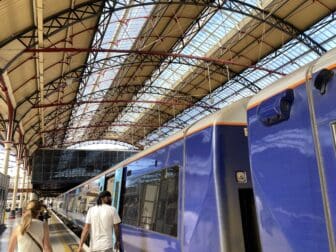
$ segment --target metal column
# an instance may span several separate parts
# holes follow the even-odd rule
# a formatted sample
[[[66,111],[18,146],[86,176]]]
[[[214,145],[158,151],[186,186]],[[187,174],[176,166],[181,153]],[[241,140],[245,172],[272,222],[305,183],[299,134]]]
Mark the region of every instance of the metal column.
[[[7,175],[8,171],[9,161],[9,156],[11,147],[11,143],[7,142],[4,142],[5,151],[4,152],[4,157],[3,170],[3,174],[6,175]]]
[[[22,216],[23,200],[24,192],[25,184],[26,174],[26,170],[23,170],[23,180],[21,185],[21,189],[20,198],[19,206],[17,214],[18,216]]]
[[[26,189],[25,196],[25,200],[23,206],[23,207],[27,207],[26,206],[28,202],[28,193],[30,186],[30,177],[28,173],[27,176]]]
[[[17,160],[17,167],[15,181],[12,200],[11,212],[9,218],[14,219],[16,214],[15,210],[16,208],[16,201],[18,185],[19,173],[21,162],[21,160]]]

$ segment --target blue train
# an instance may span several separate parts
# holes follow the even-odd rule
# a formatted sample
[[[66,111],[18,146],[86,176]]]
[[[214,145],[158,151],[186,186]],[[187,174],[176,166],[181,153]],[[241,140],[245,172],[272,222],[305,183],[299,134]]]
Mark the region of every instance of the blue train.
[[[259,93],[249,101],[247,114],[248,118],[249,146],[253,185],[256,203],[260,235],[263,251],[335,251],[336,204],[336,87],[335,69],[336,65],[336,50],[332,50],[317,60],[275,83]]]
[[[64,194],[59,197],[59,207],[57,211],[67,216],[79,225],[83,225],[86,211],[94,202],[99,191],[106,189],[113,192],[113,205],[118,208],[122,219],[122,240],[124,251],[206,251],[210,248],[214,251],[243,251],[245,247],[258,249],[257,227],[253,202],[253,196],[248,157],[248,149],[246,133],[246,108],[247,98],[200,121],[163,142],[132,157],[100,175]]]
[[[336,108],[335,104],[336,80],[334,73],[336,66],[336,50],[332,50],[312,63],[275,83],[251,98],[246,98],[229,106],[214,114],[203,119],[157,145],[135,155],[96,177],[61,195],[57,199],[56,210],[78,225],[83,225],[87,209],[93,205],[99,192],[105,189],[113,193],[113,204],[118,210],[122,219],[122,241],[124,251],[252,251],[335,251],[336,171]]]

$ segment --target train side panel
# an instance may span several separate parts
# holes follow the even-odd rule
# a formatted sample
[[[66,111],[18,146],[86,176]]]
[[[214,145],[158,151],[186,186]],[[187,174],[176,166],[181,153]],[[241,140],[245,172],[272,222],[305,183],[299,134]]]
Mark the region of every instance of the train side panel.
[[[244,230],[249,218],[254,216],[245,214],[251,210],[249,197],[242,196],[240,189],[251,189],[251,181],[248,169],[247,143],[244,133],[245,114],[247,99],[231,107],[218,112],[192,126],[185,131],[185,139],[183,132],[165,143],[160,144],[151,150],[146,150],[133,160],[120,165],[115,168],[124,169],[124,185],[121,193],[120,212],[122,219],[121,229],[123,250],[128,252],[137,251],[208,251],[245,251],[256,251],[244,239],[247,234]],[[86,209],[92,205],[93,200],[101,189],[101,179],[105,179],[105,187],[111,188],[114,183],[114,167],[105,174],[96,177],[65,194],[67,201],[66,212],[85,214]],[[240,185],[235,182],[238,171],[246,177]]]
[[[213,163],[214,148],[212,148],[213,142],[213,127],[209,127],[186,138],[186,160],[184,184],[184,210],[183,214],[184,234],[184,251],[207,251],[210,247],[212,251],[221,251],[218,220],[219,218],[217,210],[218,204],[216,197]]]
[[[254,202],[251,179],[249,168],[247,138],[244,134],[244,126],[219,125],[202,130],[191,136],[186,139],[186,154],[184,204],[184,214],[183,218],[184,228],[184,251],[207,251],[210,247],[212,251],[229,251],[233,252],[248,251],[260,251],[256,216],[254,208]],[[237,176],[241,176],[239,180]]]
[[[314,111],[317,134],[316,136],[319,142],[322,165],[325,177],[326,190],[329,203],[331,222],[331,227],[333,234],[334,243],[335,243],[336,231],[336,168],[336,107],[335,97],[336,93],[336,79],[335,75],[336,69],[334,68],[327,71],[325,68],[324,73],[330,73],[330,79],[326,83],[326,90],[323,94],[319,89],[315,88],[318,76],[322,74],[322,71],[317,71],[314,75],[310,83],[312,95],[312,106]]]
[[[220,222],[223,230],[223,236],[222,240],[225,241],[225,251],[252,251],[254,252],[261,251],[259,239],[255,206],[252,185],[248,152],[248,148],[246,126],[217,126],[215,134],[216,144],[216,164],[215,169],[218,179],[219,200],[222,218]]]
[[[127,165],[126,189],[125,200],[123,203],[122,216],[123,222],[121,226],[123,247],[125,251],[180,251],[180,240],[179,242],[180,227],[176,225],[172,227],[173,230],[166,230],[162,232],[156,232],[150,229],[158,230],[159,222],[154,222],[149,216],[156,218],[163,210],[165,217],[160,218],[169,223],[170,219],[176,218],[177,223],[181,223],[181,216],[174,216],[173,210],[164,212],[163,206],[155,205],[153,206],[150,198],[160,198],[163,190],[161,184],[160,190],[156,190],[154,183],[148,183],[141,189],[137,188],[139,194],[143,195],[142,199],[134,199],[131,194],[133,189],[131,183],[138,178],[145,180],[152,174],[163,169],[173,167],[178,167],[178,194],[171,193],[169,197],[174,197],[169,201],[177,200],[178,214],[181,214],[181,197],[178,195],[182,187],[182,183],[181,179],[183,170],[183,141],[180,140],[134,162]],[[166,208],[172,207],[166,201]],[[151,190],[151,193],[143,192],[146,190]],[[137,220],[133,220],[132,216],[136,216]],[[135,207],[134,204],[141,204]],[[146,211],[151,213],[150,215]]]
[[[294,98],[289,119],[269,126],[262,122],[262,115],[258,114],[258,106],[273,106],[266,102],[248,110],[249,137],[250,159],[258,217],[259,227],[263,251],[325,251],[329,249],[320,183],[309,112],[305,85],[300,85],[293,90]]]

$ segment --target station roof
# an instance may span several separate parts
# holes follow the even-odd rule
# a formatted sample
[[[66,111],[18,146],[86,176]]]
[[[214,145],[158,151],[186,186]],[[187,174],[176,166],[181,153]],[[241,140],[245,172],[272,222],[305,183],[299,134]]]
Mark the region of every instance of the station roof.
[[[280,0],[210,0],[165,1],[161,0],[121,0],[117,1],[79,0],[2,0],[0,4],[0,70],[0,140],[13,143],[20,158],[29,157],[39,148],[63,148],[86,141],[113,140],[141,149],[156,143],[197,120],[237,100],[254,94],[278,79],[305,65],[336,46],[336,0],[298,0],[294,1]]]

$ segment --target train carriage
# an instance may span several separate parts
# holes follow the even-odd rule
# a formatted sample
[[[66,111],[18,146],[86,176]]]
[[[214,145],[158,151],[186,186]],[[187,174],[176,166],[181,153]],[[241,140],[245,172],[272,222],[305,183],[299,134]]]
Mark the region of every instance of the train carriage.
[[[101,189],[107,189],[113,192],[113,205],[118,208],[122,221],[122,244],[124,251],[208,251],[211,247],[211,251],[259,251],[260,249],[248,157],[248,149],[246,131],[246,106],[248,99],[244,99],[198,122],[159,144],[139,153],[91,180],[60,196],[60,201],[66,201],[58,210],[78,224],[83,225],[85,213]]]
[[[255,193],[261,242],[263,251],[335,251],[336,197],[336,161],[335,156],[336,130],[336,80],[335,76],[336,50],[332,50],[317,60],[282,79],[262,91],[250,100],[248,106],[248,120],[250,159]]]

